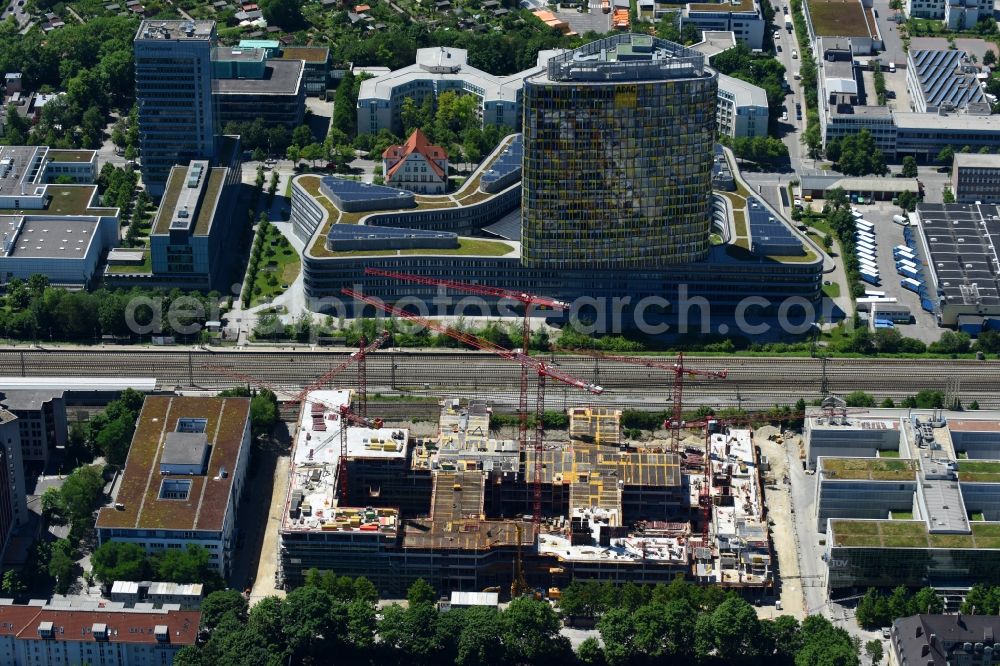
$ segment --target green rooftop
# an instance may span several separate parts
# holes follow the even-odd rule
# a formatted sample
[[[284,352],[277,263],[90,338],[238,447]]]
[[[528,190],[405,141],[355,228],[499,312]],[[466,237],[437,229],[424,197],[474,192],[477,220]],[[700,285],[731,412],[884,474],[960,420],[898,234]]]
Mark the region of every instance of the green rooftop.
[[[198,212],[192,234],[202,236],[207,234],[215,215],[217,204],[227,171],[223,168],[211,168],[204,186],[205,190],[198,207]],[[188,168],[176,166],[171,170],[161,203],[154,220],[151,233],[162,235],[168,234],[172,216],[183,187],[188,173]]]
[[[89,205],[96,199],[97,185],[46,185],[46,194],[49,198],[47,206],[41,209],[0,209],[0,214],[32,216],[37,215],[85,215],[92,216],[117,215],[117,208],[93,208]]]
[[[971,526],[972,534],[929,534],[924,521],[906,521],[900,520],[886,521],[831,519],[832,547],[908,548],[979,549],[1000,549],[1000,523],[973,523]]]
[[[65,162],[86,163],[92,161],[96,153],[94,150],[52,150],[50,149],[47,154],[47,158],[52,161],[59,162]]]
[[[916,471],[916,464],[914,460],[877,458],[824,458],[820,460],[821,470],[828,479],[887,481],[914,480]]]
[[[977,482],[1000,483],[1000,461],[962,461],[958,463],[958,477],[960,481],[971,482]]]

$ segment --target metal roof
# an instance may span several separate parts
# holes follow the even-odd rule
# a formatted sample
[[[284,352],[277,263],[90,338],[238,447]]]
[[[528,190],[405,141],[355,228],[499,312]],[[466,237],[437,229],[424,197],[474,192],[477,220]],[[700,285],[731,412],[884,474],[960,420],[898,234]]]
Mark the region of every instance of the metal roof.
[[[957,204],[920,204],[916,209],[925,246],[930,254],[928,263],[935,274],[938,292],[943,302],[1000,306],[1000,261],[996,250],[1000,242],[1000,207],[993,205]]]
[[[970,63],[966,52],[959,50],[917,50],[910,53],[919,87],[928,111],[932,111],[942,106],[950,106],[954,108],[963,108],[974,103],[986,103],[986,98],[976,78],[977,68]]]

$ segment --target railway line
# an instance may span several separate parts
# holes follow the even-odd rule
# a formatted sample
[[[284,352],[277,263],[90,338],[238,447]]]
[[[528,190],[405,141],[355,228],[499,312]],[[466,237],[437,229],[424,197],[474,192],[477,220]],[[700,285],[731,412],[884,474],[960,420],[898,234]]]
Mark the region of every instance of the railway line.
[[[685,378],[685,405],[738,406],[753,409],[793,403],[800,397],[811,399],[828,392],[842,395],[861,388],[880,400],[887,397],[897,401],[926,388],[952,392],[966,404],[975,399],[982,408],[1000,408],[1000,361],[892,359],[832,359],[781,357],[687,357],[686,365],[703,369],[729,368],[728,379]],[[241,383],[207,366],[214,365],[263,380],[281,392],[293,393],[339,363],[348,351],[321,351],[253,350],[249,351],[78,349],[0,350],[0,376],[32,377],[85,376],[103,377],[114,376],[155,377],[160,390],[217,391]],[[429,396],[446,394],[459,397],[480,396],[500,406],[517,404],[518,366],[482,352],[389,350],[377,352],[368,357],[368,386],[371,393]],[[601,404],[643,409],[661,409],[667,404],[672,384],[672,373],[586,357],[557,355],[549,359],[565,371],[605,387],[603,396],[591,396],[557,385],[549,387],[547,398],[551,405]],[[339,386],[355,386],[357,374],[349,370],[335,380]]]

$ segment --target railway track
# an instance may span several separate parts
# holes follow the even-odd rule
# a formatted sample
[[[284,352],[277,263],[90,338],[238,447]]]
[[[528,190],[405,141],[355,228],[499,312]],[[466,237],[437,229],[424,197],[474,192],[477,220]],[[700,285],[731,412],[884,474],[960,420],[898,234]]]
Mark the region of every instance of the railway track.
[[[1000,361],[887,359],[827,359],[784,357],[688,357],[684,362],[694,368],[730,370],[727,380],[686,377],[684,401],[688,405],[738,405],[753,409],[818,397],[823,390],[840,395],[861,389],[881,399],[888,397],[898,401],[925,388],[946,391],[950,386],[965,404],[975,400],[984,408],[1000,408]],[[347,351],[255,351],[158,350],[146,351],[105,349],[83,350],[32,350],[0,350],[0,376],[98,376],[156,377],[158,389],[218,391],[241,383],[212,369],[209,364],[257,377],[284,393],[293,393],[342,361]],[[518,366],[484,353],[449,351],[379,351],[368,357],[368,386],[371,393],[431,396],[446,394],[461,397],[477,396],[505,406],[517,403]],[[601,404],[644,409],[661,409],[667,404],[673,381],[670,372],[577,356],[556,356],[550,360],[565,371],[605,387],[603,396],[591,396],[556,384],[549,387],[547,398],[550,405]],[[338,386],[354,387],[357,374],[348,369],[335,381]]]

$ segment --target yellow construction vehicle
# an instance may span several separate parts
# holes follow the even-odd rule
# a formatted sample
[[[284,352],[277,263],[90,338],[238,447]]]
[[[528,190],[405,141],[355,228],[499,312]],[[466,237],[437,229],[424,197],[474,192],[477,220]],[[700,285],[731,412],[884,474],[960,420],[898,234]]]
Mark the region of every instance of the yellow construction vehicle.
[[[511,599],[517,598],[531,591],[529,588],[525,579],[522,552],[523,526],[519,521],[514,523],[517,537],[516,554],[515,575],[511,585]]]

